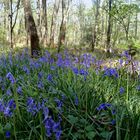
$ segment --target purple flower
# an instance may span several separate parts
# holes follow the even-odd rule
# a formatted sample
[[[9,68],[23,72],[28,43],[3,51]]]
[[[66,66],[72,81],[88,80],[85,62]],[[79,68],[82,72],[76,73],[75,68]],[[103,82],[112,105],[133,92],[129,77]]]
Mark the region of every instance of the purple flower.
[[[10,96],[12,95],[11,90],[9,88],[6,92],[7,95]]]
[[[120,87],[120,94],[123,94],[125,91],[126,90],[122,87]]]
[[[5,136],[7,137],[5,138],[10,138],[11,134],[10,131],[6,131]]]
[[[61,137],[62,131],[60,130],[56,132],[55,135],[56,136],[56,140],[60,140],[60,135]]]
[[[83,69],[82,70],[81,68],[79,73],[82,75],[87,76],[88,74],[88,72]]]
[[[113,77],[118,78],[119,76],[117,70],[114,68],[109,68],[105,70],[104,75],[105,76]]]
[[[114,115],[116,114],[116,110],[114,109],[111,110],[113,116]]]
[[[55,101],[57,105],[57,109],[61,112],[62,112],[62,108],[63,102],[60,100],[56,98],[53,100]]]
[[[47,79],[49,82],[52,82],[53,78],[52,74],[48,74]]]
[[[38,86],[39,89],[43,89],[44,87],[44,83],[43,85],[42,81],[39,81]]]
[[[10,99],[8,102],[8,106],[12,109],[16,109],[16,105],[14,99]]]
[[[139,92],[140,90],[140,86],[139,84],[136,88]]]
[[[38,74],[38,78],[41,79],[43,76],[43,72],[39,72]]]
[[[12,115],[12,114],[11,110],[9,106],[7,106],[4,110],[4,115],[7,117],[11,117]]]
[[[15,83],[15,79],[13,75],[9,72],[6,76],[7,79],[10,80],[13,85]]]
[[[102,103],[102,105],[101,103],[99,107],[97,107],[97,109],[98,111],[105,110],[109,107],[111,107],[111,104],[107,103]]]
[[[0,100],[0,112],[3,112],[4,111],[4,107],[3,102],[4,101]]]
[[[79,102],[78,96],[76,94],[75,97],[74,101],[76,106],[78,106]]]
[[[116,120],[112,120],[111,123],[113,125],[117,124],[116,123]]]
[[[17,93],[21,95],[22,93],[22,87],[20,85],[17,89]]]
[[[0,75],[0,84],[3,80],[3,79]]]
[[[74,67],[72,69],[75,74],[77,75],[79,72],[78,68]]]
[[[49,111],[48,107],[44,107],[43,112],[45,120],[47,119],[49,115]]]
[[[31,73],[30,72],[30,70],[25,66],[23,66],[23,71],[27,74]]]
[[[32,97],[29,97],[27,100],[27,112],[29,112],[34,116],[38,111],[38,107],[36,103],[35,102]]]

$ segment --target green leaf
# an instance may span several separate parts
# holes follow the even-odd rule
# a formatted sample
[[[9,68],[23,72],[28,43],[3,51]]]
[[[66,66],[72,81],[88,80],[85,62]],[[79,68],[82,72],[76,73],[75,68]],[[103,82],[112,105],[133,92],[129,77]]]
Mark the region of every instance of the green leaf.
[[[7,123],[4,127],[5,130],[10,130],[11,128],[11,124],[9,123]]]
[[[85,129],[87,131],[92,131],[94,129],[92,125],[88,125]]]
[[[73,115],[68,115],[69,122],[72,124],[74,124],[78,122],[78,117],[74,117]]]
[[[93,139],[96,135],[97,134],[93,131],[86,133],[86,137],[90,140],[94,140]]]
[[[4,133],[3,128],[3,127],[0,123],[0,134],[3,134]]]
[[[106,131],[102,132],[99,134],[104,138],[108,138],[110,134],[110,132]]]

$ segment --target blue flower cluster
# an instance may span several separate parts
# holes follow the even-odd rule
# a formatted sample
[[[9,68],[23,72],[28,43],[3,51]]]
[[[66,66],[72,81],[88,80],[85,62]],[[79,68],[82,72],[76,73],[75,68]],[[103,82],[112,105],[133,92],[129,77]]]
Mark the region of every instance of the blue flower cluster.
[[[96,108],[98,112],[99,111],[100,112],[106,110],[104,111],[109,110],[110,110],[112,115],[115,115],[116,113],[116,111],[112,105],[108,103],[103,103],[99,105],[100,106]],[[113,125],[115,124],[115,120],[113,118],[113,121],[112,119],[110,123]]]
[[[116,69],[114,68],[107,68],[104,72],[104,76],[113,77],[118,78],[119,76],[119,75]]]
[[[5,117],[12,117],[13,113],[13,112],[16,108],[16,105],[14,99],[10,99],[6,104],[3,100],[0,100],[0,112],[3,113]]]
[[[46,107],[45,102],[46,104],[47,100],[43,100],[42,103],[38,102],[37,102],[31,97],[30,96],[27,100],[27,111],[31,113],[34,117],[39,111],[42,112],[43,112],[43,118],[44,116],[43,123],[44,124],[46,131],[46,135],[47,137],[51,137],[53,133],[55,134],[56,138],[56,140],[60,140],[61,132],[62,134],[61,125],[61,119],[62,121],[60,114],[62,111],[62,101],[61,101],[58,99],[56,97],[54,101],[56,102],[57,106],[58,109],[60,113],[59,112],[58,119],[60,121],[56,122],[55,122],[50,113],[48,112],[50,112],[48,107]]]

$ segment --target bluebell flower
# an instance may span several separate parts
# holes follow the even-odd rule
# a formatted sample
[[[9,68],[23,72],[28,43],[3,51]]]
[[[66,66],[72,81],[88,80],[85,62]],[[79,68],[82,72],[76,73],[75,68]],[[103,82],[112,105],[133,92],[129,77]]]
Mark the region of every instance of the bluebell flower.
[[[82,75],[87,76],[88,74],[88,72],[83,69],[80,69],[79,73]]]
[[[5,90],[5,86],[6,85],[2,84],[1,89],[3,92]]]
[[[50,137],[52,134],[52,129],[55,122],[54,121],[52,118],[53,117],[50,117],[46,119],[45,123],[46,133],[47,137]]]
[[[6,92],[7,95],[10,96],[12,95],[11,90],[9,88]]]
[[[3,79],[0,75],[0,83],[2,83]]]
[[[53,81],[53,75],[52,74],[48,74],[47,79],[50,83],[51,82]]]
[[[7,104],[11,109],[16,109],[16,105],[14,99],[10,99]]]
[[[126,90],[122,87],[120,87],[120,94],[123,94],[125,91]]]
[[[54,101],[55,101],[57,105],[57,108],[61,113],[62,111],[63,102],[57,98],[55,98]]]
[[[78,68],[74,67],[72,69],[73,71],[76,75],[80,73],[79,72]]]
[[[60,140],[60,135],[61,137],[62,131],[60,130],[56,132],[55,135],[56,136],[56,140]]]
[[[56,122],[58,123],[54,123],[52,128],[53,132],[56,132],[61,129],[60,122]]]
[[[56,63],[58,67],[59,67],[63,66],[63,62],[64,63],[61,55],[59,53],[58,56]]]
[[[30,70],[25,66],[23,66],[23,71],[27,74],[31,73],[30,72]]]
[[[22,93],[22,87],[20,85],[17,89],[17,93],[21,95]]]
[[[27,101],[27,105],[33,104],[34,102],[34,101],[32,97],[28,97]]]
[[[76,106],[78,106],[79,102],[78,96],[76,94],[75,97],[74,101]]]
[[[113,116],[114,115],[116,114],[116,110],[114,109],[111,110]]]
[[[12,115],[12,114],[11,110],[9,106],[5,107],[4,111],[4,115],[7,117],[11,117]]]
[[[139,84],[136,88],[139,92],[140,90],[140,86]]]
[[[97,107],[97,109],[98,111],[105,110],[109,107],[111,107],[111,104],[107,103],[102,103],[102,105],[101,103],[99,107]]]
[[[36,62],[34,62],[34,68],[37,69],[41,67],[41,64]]]
[[[109,68],[104,71],[104,76],[106,76],[118,78],[119,76],[117,70],[114,68]]]
[[[42,81],[39,81],[38,86],[39,89],[43,89],[44,87],[44,83],[43,85]]]
[[[42,71],[38,73],[38,78],[41,79],[42,79],[43,75],[43,72]]]
[[[44,107],[43,109],[44,119],[45,121],[47,119],[49,115],[49,111],[48,107]]]
[[[46,129],[46,135],[47,137],[51,137],[52,134],[51,129]]]
[[[70,67],[71,66],[71,62],[69,58],[66,58],[64,61],[65,68],[66,67]]]
[[[56,69],[56,67],[54,66],[50,66],[50,70],[52,70],[52,71]]]
[[[12,85],[13,84],[15,83],[15,79],[13,75],[12,75],[10,71],[6,76],[7,79],[11,81]]]
[[[6,131],[5,136],[7,137],[5,138],[10,138],[11,136],[11,135],[10,131]]]
[[[38,107],[33,98],[32,97],[28,97],[27,102],[27,112],[29,112],[34,116],[38,111]]]
[[[4,107],[3,102],[4,101],[0,100],[0,112],[3,112],[4,111]]]
[[[116,123],[116,120],[112,120],[111,123],[113,125],[117,124]]]

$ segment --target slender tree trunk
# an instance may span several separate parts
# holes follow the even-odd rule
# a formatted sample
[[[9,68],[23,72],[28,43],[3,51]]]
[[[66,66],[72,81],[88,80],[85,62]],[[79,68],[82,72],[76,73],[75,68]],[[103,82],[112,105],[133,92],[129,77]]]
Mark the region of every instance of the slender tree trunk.
[[[12,49],[13,47],[13,26],[12,28],[13,24],[13,10],[12,6],[13,4],[13,0],[10,0],[10,16],[9,14],[10,18],[10,45]]]
[[[92,51],[94,51],[96,43],[97,35],[98,21],[99,12],[99,8],[100,0],[96,0],[96,8],[95,21],[93,31],[92,45]]]
[[[108,22],[107,35],[107,45],[106,43],[107,56],[110,56],[110,52],[111,44],[110,45],[111,41],[111,35],[112,23],[111,12],[112,8],[112,4],[113,0],[109,0],[109,13]]]
[[[66,33],[66,17],[68,14],[70,4],[70,0],[65,1],[67,0],[63,0],[61,1],[62,7],[62,18],[61,22],[59,35],[58,42],[58,54],[60,51],[61,45],[62,47],[65,43]]]
[[[136,10],[135,23],[135,41],[137,38],[138,26],[138,14]]]
[[[40,0],[37,0],[37,10],[36,8],[37,14],[37,24],[38,34],[40,38],[42,36],[41,27],[41,4]]]
[[[48,29],[47,16],[47,0],[42,0],[42,11],[41,24],[43,27],[42,35],[41,42],[43,42],[46,46],[48,43]]]
[[[38,36],[36,27],[34,19],[32,13],[31,7],[30,0],[24,0],[22,1],[24,6],[25,19],[29,33],[30,38],[31,50],[31,55],[34,56],[38,56],[40,53],[39,38]]]
[[[54,47],[54,37],[56,25],[56,20],[58,13],[60,4],[60,0],[55,0],[53,12],[51,24],[50,35],[50,47]]]

